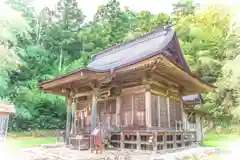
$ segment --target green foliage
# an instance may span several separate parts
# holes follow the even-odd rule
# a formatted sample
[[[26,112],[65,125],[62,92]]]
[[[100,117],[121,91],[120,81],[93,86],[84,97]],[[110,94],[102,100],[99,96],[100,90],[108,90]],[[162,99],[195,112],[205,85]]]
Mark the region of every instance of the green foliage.
[[[20,20],[10,19],[6,16],[0,18],[11,22],[4,35],[1,35],[0,40],[9,58],[13,65],[6,65],[6,67],[1,67],[0,78],[0,97],[9,99],[14,103],[17,110],[16,114],[12,116],[10,123],[10,130],[26,130],[63,128],[65,124],[65,119],[66,112],[64,98],[43,93],[37,88],[37,83],[65,73],[72,70],[86,66],[89,62],[91,56],[96,53],[103,50],[108,47],[131,40],[154,29],[165,26],[171,22],[176,21],[176,25],[174,28],[177,32],[183,53],[193,72],[215,84],[217,88],[215,92],[203,95],[205,102],[204,107],[216,117],[227,120],[232,119],[238,119],[239,115],[240,94],[239,85],[239,72],[238,68],[239,60],[239,36],[237,27],[230,27],[232,15],[228,7],[220,5],[213,5],[203,10],[198,10],[198,5],[189,0],[182,0],[178,3],[174,4],[174,12],[171,16],[163,13],[153,14],[148,11],[133,12],[126,7],[121,10],[120,3],[116,0],[109,0],[107,4],[99,6],[92,21],[85,22],[85,17],[76,0],[59,0],[55,9],[45,8],[39,13],[35,11],[29,0],[8,0],[7,3],[17,13],[21,12]],[[12,55],[16,57],[19,63],[16,62]]]

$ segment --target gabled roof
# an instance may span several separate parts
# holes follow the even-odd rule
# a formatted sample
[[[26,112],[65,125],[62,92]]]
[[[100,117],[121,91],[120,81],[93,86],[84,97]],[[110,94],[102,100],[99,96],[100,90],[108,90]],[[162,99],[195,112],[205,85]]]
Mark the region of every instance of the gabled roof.
[[[165,50],[168,45],[173,38],[175,34],[174,30],[168,29],[158,29],[156,30],[127,43],[126,43],[116,46],[109,48],[97,54],[92,57],[92,61],[90,63],[87,67],[88,68],[95,71],[102,72],[109,70],[113,70],[122,67],[136,62],[150,57],[160,53]],[[184,96],[182,101],[191,101],[198,100],[198,99],[202,102],[202,98],[200,94],[196,94],[194,95]],[[183,67],[187,72],[191,72],[189,67],[181,52],[180,46],[176,46],[178,47],[179,56],[182,62]]]
[[[172,39],[175,33],[173,30],[167,29],[159,29],[144,35],[132,41],[116,46],[110,48],[99,53],[94,56],[93,56],[92,60],[88,66],[87,67],[88,69],[93,70],[98,72],[102,72],[115,69],[129,65],[148,58],[160,53],[166,48]]]
[[[79,81],[80,80],[85,83],[89,82],[90,79],[94,77],[94,74],[100,76],[100,79],[110,72],[114,70],[117,72],[126,71],[126,68],[130,68],[133,66],[146,65],[142,63],[148,63],[152,57],[159,58],[165,61],[166,65],[172,66],[171,70],[175,70],[182,76],[186,76],[192,80],[194,84],[201,86],[206,89],[206,85],[210,88],[213,87],[192,75],[183,56],[177,39],[176,34],[173,30],[169,29],[158,29],[126,43],[109,48],[93,56],[91,61],[86,68],[76,70],[70,73],[45,82],[39,84],[40,88],[45,90],[50,89],[53,87],[62,87],[67,85],[75,81]],[[181,82],[185,83],[186,79],[183,77],[178,77],[184,81]],[[167,75],[167,71],[163,70]]]

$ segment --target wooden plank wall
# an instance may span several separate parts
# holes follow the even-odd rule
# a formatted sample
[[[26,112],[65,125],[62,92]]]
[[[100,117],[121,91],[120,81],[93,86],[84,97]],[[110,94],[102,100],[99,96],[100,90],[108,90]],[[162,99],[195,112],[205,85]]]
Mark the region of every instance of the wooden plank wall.
[[[146,122],[145,115],[146,114],[145,109],[145,94],[143,93],[132,93],[130,94],[122,95],[121,98],[122,98],[121,113],[120,112],[121,118],[121,125],[124,126],[131,126],[136,125],[141,126],[145,126]]]
[[[159,120],[158,109],[159,109],[158,102],[158,96],[153,94],[152,95],[151,101],[152,105],[151,103],[152,111],[152,126],[158,127],[157,126],[159,125],[158,120]]]
[[[156,96],[158,95],[152,94],[151,98],[152,116],[152,126],[157,126],[163,128],[170,128],[168,127],[175,129],[176,127],[176,121],[180,121],[181,119],[182,113],[181,106],[181,102],[180,98],[178,101],[176,98],[169,98],[169,110],[168,108],[167,97],[162,95]],[[169,125],[169,121],[170,119],[170,123]],[[169,119],[168,117],[169,115]]]
[[[145,110],[145,94],[143,93],[137,93],[139,94],[135,94],[133,95],[134,103],[133,102],[134,110],[134,114],[135,112],[134,119],[134,124],[138,125],[139,126],[144,126],[146,125],[145,114],[146,113]]]
[[[129,126],[132,125],[132,96],[130,95],[123,95],[122,98],[121,114],[121,125],[125,126]]]
[[[160,106],[160,127],[163,128],[168,128],[168,117],[167,119],[168,115],[167,102],[167,100],[165,96],[159,96]]]

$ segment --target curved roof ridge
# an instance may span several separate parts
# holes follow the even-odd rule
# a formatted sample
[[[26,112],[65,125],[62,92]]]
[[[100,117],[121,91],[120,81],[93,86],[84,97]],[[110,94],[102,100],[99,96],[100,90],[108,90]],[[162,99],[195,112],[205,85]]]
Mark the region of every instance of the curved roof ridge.
[[[146,33],[132,40],[119,44],[112,46],[107,48],[102,51],[99,52],[93,55],[91,59],[91,62],[95,60],[97,56],[101,56],[103,54],[108,54],[105,52],[109,52],[114,50],[115,49],[120,49],[120,47],[123,47],[132,43],[139,43],[139,41],[141,42],[146,40],[142,40],[143,38],[147,38],[149,36],[153,34],[160,33],[162,33],[164,31],[168,32],[169,30],[173,31],[172,30],[167,28],[167,29],[162,28],[158,28],[156,29],[151,32]]]

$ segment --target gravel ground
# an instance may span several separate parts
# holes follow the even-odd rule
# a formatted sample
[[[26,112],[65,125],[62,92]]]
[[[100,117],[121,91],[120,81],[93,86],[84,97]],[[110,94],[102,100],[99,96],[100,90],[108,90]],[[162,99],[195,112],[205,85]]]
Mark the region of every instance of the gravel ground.
[[[216,153],[219,151],[215,149],[203,147],[191,148],[176,152],[173,153],[163,154],[137,153],[138,152],[124,151],[106,151],[101,154],[93,154],[88,151],[84,151],[72,150],[67,148],[62,145],[50,145],[46,146],[42,146],[29,148],[22,150],[17,151],[13,153],[9,151],[1,150],[5,152],[0,152],[1,157],[3,157],[3,160],[180,160],[187,159],[202,160],[211,159],[215,160],[216,156],[209,157],[209,154]],[[226,159],[233,159],[228,156],[233,154],[223,154],[229,157]],[[222,157],[224,156],[219,156]]]

